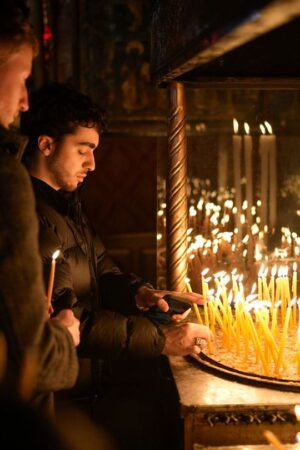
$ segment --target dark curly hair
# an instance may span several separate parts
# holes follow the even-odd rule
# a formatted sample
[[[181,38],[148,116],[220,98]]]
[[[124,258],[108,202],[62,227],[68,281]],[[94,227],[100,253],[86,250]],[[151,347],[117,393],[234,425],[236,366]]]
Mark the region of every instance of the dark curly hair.
[[[90,97],[78,91],[68,84],[56,83],[45,86],[30,94],[29,99],[30,107],[28,111],[21,114],[20,126],[22,134],[27,135],[29,141],[24,153],[23,160],[25,161],[35,153],[37,146],[38,137],[42,135],[47,135],[53,138],[58,142],[67,134],[73,133],[78,126],[90,128],[96,128],[100,134],[105,131],[106,127],[103,110],[98,107],[91,99]]]
[[[24,1],[20,0],[1,0],[0,29],[0,64],[6,61],[7,57],[18,50],[22,45],[26,44],[31,46],[33,50],[34,56],[36,56],[39,48],[39,44],[34,32],[33,28],[29,22],[29,9]]]

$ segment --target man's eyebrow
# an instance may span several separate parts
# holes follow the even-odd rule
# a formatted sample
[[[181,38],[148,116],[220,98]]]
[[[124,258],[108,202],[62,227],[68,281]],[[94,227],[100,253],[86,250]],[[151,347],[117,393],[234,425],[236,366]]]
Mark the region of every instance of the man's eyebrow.
[[[92,149],[96,148],[96,145],[94,143],[88,142],[79,142],[78,145],[83,146],[87,146],[91,148]]]

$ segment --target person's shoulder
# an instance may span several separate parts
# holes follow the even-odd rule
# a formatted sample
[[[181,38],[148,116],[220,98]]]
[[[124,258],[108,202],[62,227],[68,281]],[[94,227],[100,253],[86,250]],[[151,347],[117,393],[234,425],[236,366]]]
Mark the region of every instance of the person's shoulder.
[[[9,129],[3,128],[0,124],[0,147],[2,155],[9,155],[17,161],[21,161],[22,155],[25,147],[28,140],[25,136],[21,135],[19,131],[14,129]]]
[[[1,178],[0,183],[3,184],[3,182],[9,184],[14,184],[17,188],[17,184],[23,186],[23,188],[27,187],[31,187],[31,185],[28,173],[24,166],[12,155],[5,151],[0,147],[0,174]]]

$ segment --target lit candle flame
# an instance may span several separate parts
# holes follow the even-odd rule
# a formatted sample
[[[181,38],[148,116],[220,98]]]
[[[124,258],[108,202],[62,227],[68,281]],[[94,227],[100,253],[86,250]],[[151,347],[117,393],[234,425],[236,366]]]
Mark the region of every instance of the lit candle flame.
[[[277,270],[277,266],[276,265],[274,266],[273,267],[271,271],[271,276],[274,277],[275,277]]]
[[[294,411],[296,416],[297,420],[300,421],[300,405],[295,405]]]
[[[60,253],[60,250],[59,249],[55,251],[52,256],[52,260],[56,260]]]
[[[263,124],[260,124],[259,126],[262,134],[265,135],[266,133],[266,132],[265,128]]]
[[[264,121],[264,124],[269,134],[273,134],[271,133],[273,132],[272,127],[270,123],[266,121]]]
[[[237,120],[237,119],[234,118],[233,121],[233,129],[235,134],[237,134],[239,130],[239,124]]]
[[[250,127],[248,123],[246,121],[244,124],[244,129],[246,134],[249,135],[250,133]]]

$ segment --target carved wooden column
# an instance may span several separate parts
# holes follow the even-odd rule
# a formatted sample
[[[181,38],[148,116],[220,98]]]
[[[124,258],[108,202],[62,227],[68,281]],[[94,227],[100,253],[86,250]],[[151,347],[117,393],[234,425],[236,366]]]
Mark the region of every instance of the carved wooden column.
[[[169,87],[170,105],[169,125],[168,134],[168,167],[167,190],[167,239],[166,243],[167,255],[167,287],[172,290],[185,291],[185,278],[187,274],[187,167],[186,123],[184,86],[180,83],[176,82],[172,82]]]

